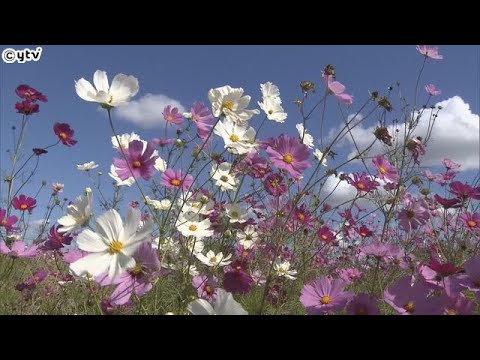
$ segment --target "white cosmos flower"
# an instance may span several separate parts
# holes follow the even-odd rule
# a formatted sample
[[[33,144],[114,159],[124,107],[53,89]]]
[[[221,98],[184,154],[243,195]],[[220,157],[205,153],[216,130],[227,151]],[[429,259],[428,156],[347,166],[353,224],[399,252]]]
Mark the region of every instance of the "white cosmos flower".
[[[282,103],[280,96],[280,92],[278,86],[275,85],[271,82],[267,82],[265,83],[260,85],[263,100],[269,99],[270,100],[274,100],[280,104]]]
[[[96,276],[108,271],[109,278],[113,279],[118,275],[135,266],[136,262],[132,256],[142,242],[150,240],[150,235],[152,231],[152,221],[148,220],[139,231],[139,226],[141,218],[141,213],[139,209],[133,208],[129,208],[125,225],[117,211],[112,209],[99,216],[96,221],[96,225],[97,233],[87,228],[78,235],[76,240],[79,248],[90,253],[84,257],[70,264],[70,268],[74,273],[78,275],[86,273]]]
[[[197,214],[193,213],[182,213],[178,218],[176,225],[178,231],[185,237],[192,236],[199,240],[213,235],[214,231],[210,229],[211,223],[209,219],[200,220],[200,218]]]
[[[218,288],[217,291],[216,301],[214,307],[207,301],[203,299],[198,299],[192,302],[187,306],[187,310],[194,315],[248,315],[248,312],[236,301],[234,299],[231,293],[227,292],[223,289]]]
[[[203,241],[195,239],[190,239],[185,242],[185,244],[189,252],[190,253],[194,255],[198,253],[201,253],[204,249],[204,245]]]
[[[239,240],[239,244],[243,246],[245,249],[249,249],[253,247],[255,243],[258,239],[258,234],[255,230],[255,227],[252,225],[247,225],[244,229],[243,231],[238,230],[237,235],[237,239]]]
[[[160,237],[156,237],[152,242],[152,247],[156,249],[158,249],[162,252],[169,252],[174,255],[178,255],[180,252],[181,248],[179,242],[170,237],[165,238],[160,241]]]
[[[222,122],[218,122],[214,129],[214,133],[222,137],[224,141],[225,145],[224,147],[230,152],[234,154],[245,154],[249,152],[256,147],[255,140],[256,131],[252,127],[242,126],[237,124],[230,120],[226,119]]]
[[[221,191],[236,191],[236,188],[239,182],[231,173],[231,164],[227,162],[224,162],[219,165],[215,164],[213,165],[210,173],[214,181],[215,179],[215,185],[220,187]]]
[[[135,181],[134,177],[130,177],[124,180],[121,180],[118,176],[115,166],[112,164],[111,163],[110,169],[109,176],[113,178],[115,180],[116,184],[116,186],[131,186]]]
[[[145,197],[145,202],[149,205],[154,206],[152,207],[156,210],[167,210],[169,209],[171,205],[171,201],[169,199],[157,200],[151,199],[150,197],[146,196]]]
[[[128,76],[123,74],[117,74],[113,80],[111,86],[109,86],[107,75],[105,71],[97,70],[94,74],[93,78],[94,86],[88,81],[83,78],[75,82],[75,88],[78,96],[84,100],[101,104],[103,107],[108,108],[116,107],[126,103],[134,96],[138,93],[139,89],[138,79],[132,76]]]
[[[209,250],[205,256],[201,253],[199,253],[195,254],[198,260],[199,260],[204,264],[210,267],[214,267],[230,265],[231,261],[227,261],[233,256],[230,253],[228,256],[224,256],[222,252],[217,253],[216,255],[211,249],[210,252]]]
[[[293,270],[289,270],[291,265],[289,261],[285,261],[283,262],[279,259],[277,259],[274,265],[274,269],[276,272],[278,276],[285,277],[291,280],[295,280],[297,278],[292,275],[297,275],[297,271],[292,269]]]
[[[59,228],[58,232],[63,233],[70,232],[76,228],[87,224],[93,214],[93,204],[92,191],[90,188],[86,188],[85,192],[85,196],[83,195],[78,196],[75,200],[74,203],[67,206],[67,214],[56,221],[63,226]]]
[[[177,205],[182,213],[186,213],[190,212],[195,214],[208,215],[214,210],[214,204],[212,200],[207,196],[200,192],[194,193],[186,191],[188,192],[183,193],[182,196],[177,199]]]
[[[327,159],[324,155],[319,149],[315,149],[313,153],[313,154],[318,161],[320,161],[322,158],[323,156],[322,165],[326,167],[327,165]]]
[[[118,136],[118,141],[116,136],[112,136],[111,139],[111,143],[112,141],[113,148],[117,149],[119,148],[119,144],[118,142],[119,140],[120,144],[120,146],[124,149],[128,149],[130,142],[134,140],[141,140],[139,136],[135,133],[133,132],[129,134],[127,133]]]
[[[300,123],[296,125],[297,130],[299,134],[300,139],[303,143],[305,145],[309,148],[313,148],[314,146],[314,140],[312,135],[308,134],[306,129],[304,129],[304,127],[302,123]]]
[[[237,204],[230,204],[226,206],[226,213],[230,220],[230,223],[243,223],[247,221],[248,214],[247,209],[241,207]]]
[[[93,161],[78,165],[77,164],[77,169],[81,171],[89,171],[98,167],[99,165],[97,164]]]
[[[250,103],[251,97],[249,96],[243,96],[244,90],[241,88],[233,88],[227,85],[222,87],[211,89],[208,94],[208,97],[212,105],[212,112],[215,117],[225,116],[225,118],[239,125],[244,125],[253,115],[261,113],[258,110],[250,110],[246,109]]]
[[[282,105],[273,99],[264,99],[263,103],[258,103],[260,107],[265,113],[268,119],[271,120],[275,121],[279,123],[284,123],[288,115],[284,111]]]

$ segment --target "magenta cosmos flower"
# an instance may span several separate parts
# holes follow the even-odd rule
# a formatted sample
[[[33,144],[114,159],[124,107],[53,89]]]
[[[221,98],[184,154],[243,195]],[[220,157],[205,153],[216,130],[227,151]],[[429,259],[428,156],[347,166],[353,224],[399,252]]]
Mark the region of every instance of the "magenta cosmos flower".
[[[268,194],[274,196],[274,197],[278,197],[284,194],[288,191],[287,186],[284,181],[282,176],[279,174],[274,173],[268,175],[263,182],[264,187]]]
[[[473,199],[480,200],[480,187],[474,188],[467,184],[464,184],[458,181],[455,181],[450,184],[450,192],[457,196],[458,198],[462,200],[466,200],[469,198]]]
[[[74,131],[75,130],[71,129],[69,124],[65,123],[58,123],[58,122],[54,124],[54,132],[62,143],[67,146],[71,146],[76,145],[77,141],[73,139]]]
[[[117,175],[121,180],[125,180],[133,176],[136,179],[140,177],[147,181],[152,178],[155,172],[155,167],[154,169],[155,162],[158,156],[152,156],[155,149],[155,144],[151,142],[147,143],[145,150],[143,150],[144,146],[143,142],[138,140],[134,140],[129,143],[128,149],[123,149],[126,160],[113,158],[113,161]]]
[[[367,193],[376,189],[380,184],[377,182],[373,180],[364,172],[361,174],[356,174],[358,173],[353,174],[353,180],[351,177],[347,177],[347,181],[353,186],[360,192],[367,192]]]
[[[179,111],[177,107],[171,107],[171,105],[167,105],[164,109],[162,113],[163,116],[168,125],[169,124],[181,125],[183,121],[183,116],[179,112]]]
[[[381,315],[379,310],[377,301],[366,294],[358,294],[351,300],[346,308],[347,314],[352,315]]]
[[[427,45],[417,45],[416,48],[418,52],[427,58],[430,58],[436,60],[441,60],[443,59],[443,55],[438,54],[438,48],[436,47],[431,47]]]
[[[15,209],[22,211],[27,211],[31,212],[36,206],[37,201],[31,197],[27,197],[23,194],[18,197],[14,197],[12,201],[12,204]]]
[[[425,87],[425,89],[428,95],[433,96],[437,96],[441,94],[441,90],[437,89],[434,84],[427,84]]]
[[[161,175],[162,184],[169,188],[180,188],[183,190],[187,190],[192,186],[193,180],[192,175],[188,175],[184,178],[181,170],[176,170],[168,169]]]
[[[294,178],[300,177],[302,171],[312,166],[308,159],[310,154],[307,146],[300,143],[298,137],[290,137],[283,134],[273,140],[266,150],[273,164],[278,168],[286,171]]]
[[[480,257],[472,257],[464,263],[465,274],[460,276],[460,282],[459,280],[460,285],[466,288],[471,291],[478,292],[480,291]]]
[[[324,78],[328,91],[334,95],[340,102],[345,104],[350,105],[353,103],[353,96],[346,93],[345,92],[345,86],[339,82],[334,80],[332,75],[325,75]]]
[[[0,242],[0,253],[13,257],[24,258],[29,258],[37,256],[37,245],[26,246],[26,244],[22,241],[14,241],[10,248],[4,242]]]
[[[333,312],[343,310],[348,301],[352,298],[352,294],[344,291],[345,283],[341,280],[333,280],[329,277],[323,276],[316,280],[311,282],[304,286],[301,292],[300,301],[306,309],[307,313],[310,315],[315,315]]]
[[[37,90],[25,84],[21,84],[16,88],[15,93],[22,99],[29,100],[27,101],[34,102],[39,101],[44,102],[48,102],[47,97]]]
[[[444,209],[455,208],[461,207],[460,200],[458,199],[452,198],[454,199],[449,199],[443,198],[437,194],[435,194],[434,197],[435,201],[439,203]]]
[[[322,227],[318,229],[317,234],[318,239],[323,242],[327,243],[331,243],[336,239],[335,235],[330,229],[328,226],[322,226]]]
[[[399,178],[398,173],[395,167],[390,164],[382,155],[377,155],[372,161],[376,168],[377,168],[379,175],[380,178],[395,183],[397,182]]]
[[[203,103],[199,102],[195,102],[191,108],[191,113],[193,122],[197,125],[197,133],[200,138],[205,141],[213,127],[212,121],[215,120],[213,116],[210,112],[208,107],[206,107]]]
[[[4,228],[8,231],[10,231],[14,229],[13,225],[18,221],[18,218],[15,216],[11,216],[7,217],[6,214],[6,210],[0,208],[0,227],[6,227]]]
[[[250,176],[255,179],[259,179],[263,178],[266,174],[270,172],[271,170],[265,158],[259,155],[258,151],[250,151],[244,159],[240,162],[238,167],[240,172],[246,172]]]
[[[252,277],[246,272],[246,268],[238,259],[231,264],[232,271],[229,271],[224,274],[223,283],[223,288],[227,291],[233,294],[247,294],[252,288],[254,281]]]
[[[67,233],[61,233],[57,231],[63,226],[59,225],[55,226],[54,224],[49,230],[48,239],[43,246],[43,250],[58,250],[62,248],[66,245],[70,245],[73,237]]]
[[[26,100],[24,101],[15,103],[15,108],[17,111],[17,113],[23,114],[28,116],[29,115],[40,112],[39,111],[39,105]]]

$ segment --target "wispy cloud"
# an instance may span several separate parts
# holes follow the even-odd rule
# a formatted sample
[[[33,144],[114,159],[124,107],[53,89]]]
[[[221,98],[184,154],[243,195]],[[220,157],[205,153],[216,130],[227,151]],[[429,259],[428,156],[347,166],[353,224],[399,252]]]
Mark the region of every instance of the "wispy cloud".
[[[146,94],[146,95],[123,106],[116,108],[116,114],[119,118],[132,123],[142,128],[147,129],[160,128],[164,126],[165,121],[163,118],[162,112],[166,105],[170,105],[178,108],[180,112],[185,112],[185,109],[179,101],[162,94]]]
[[[439,166],[443,158],[448,158],[462,165],[459,170],[472,170],[479,169],[480,163],[480,119],[478,114],[473,114],[469,106],[460,96],[455,96],[447,100],[438,103],[435,105],[443,107],[437,116],[431,137],[427,145],[427,152],[425,156],[420,157],[422,166]],[[374,127],[366,128],[359,126],[352,130],[355,141],[360,150],[366,148],[374,139]],[[412,135],[425,137],[427,132],[430,116],[429,112],[425,112],[419,122],[418,126]],[[378,141],[370,151],[371,155],[382,153],[383,149],[383,145]],[[403,138],[404,123],[397,125],[400,131],[399,138]],[[349,154],[349,159],[357,154],[356,149]],[[390,125],[389,130],[390,134],[395,134],[395,129]],[[345,136],[346,140],[353,146],[351,137]]]

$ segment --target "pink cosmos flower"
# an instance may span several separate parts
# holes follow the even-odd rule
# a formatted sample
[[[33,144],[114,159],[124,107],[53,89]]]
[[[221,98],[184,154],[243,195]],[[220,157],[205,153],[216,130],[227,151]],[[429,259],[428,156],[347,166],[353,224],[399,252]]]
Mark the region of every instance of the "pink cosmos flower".
[[[232,267],[234,270],[226,272],[223,279],[223,288],[227,291],[233,294],[247,294],[252,288],[254,281],[252,277],[241,267],[238,270],[236,266],[232,262]]]
[[[240,162],[238,167],[240,171],[245,172],[250,176],[255,179],[259,179],[263,178],[266,174],[270,172],[271,170],[265,158],[259,155],[259,153],[255,151],[252,151]]]
[[[417,45],[416,48],[420,53],[421,54],[427,58],[430,58],[436,60],[441,60],[443,59],[443,55],[438,54],[438,48],[436,47],[431,47],[427,45]]]
[[[349,175],[347,178],[348,183],[353,186],[360,192],[365,192],[367,193],[376,189],[380,184],[376,181],[372,180],[364,171],[362,174],[356,174],[358,173],[353,174],[353,180]]]
[[[286,183],[285,183],[283,178],[280,174],[274,173],[272,173],[267,176],[263,182],[264,187],[268,194],[273,196],[278,197],[284,194],[288,191]]]
[[[38,156],[48,153],[48,151],[44,149],[38,148],[33,148],[32,150],[34,154]]]
[[[164,147],[171,144],[175,141],[173,138],[167,138],[161,139],[159,138],[155,138],[151,140],[154,144],[163,148]]]
[[[163,116],[168,125],[169,124],[181,125],[183,121],[183,117],[181,113],[179,113],[179,111],[177,107],[172,108],[170,104],[164,108],[164,109],[162,113]]]
[[[463,223],[466,229],[470,231],[479,230],[480,230],[480,213],[476,213],[464,212],[458,217]]]
[[[317,230],[317,236],[321,242],[324,242],[328,244],[332,243],[336,238],[334,233],[332,232],[328,226],[323,226]]]
[[[43,250],[58,250],[62,248],[66,245],[70,245],[73,238],[70,234],[58,232],[58,229],[62,227],[61,225],[56,225],[58,226],[53,225],[49,230],[48,239],[43,246]]]
[[[426,147],[424,143],[418,138],[412,138],[407,142],[406,147],[412,154],[413,160],[414,158],[414,163],[419,165],[420,164],[419,157],[421,155],[425,155],[426,151]]]
[[[14,241],[10,248],[4,242],[0,242],[0,253],[13,257],[24,258],[31,258],[36,256],[38,251],[37,245],[32,245],[28,246],[22,241]]]
[[[324,75],[323,77],[326,84],[327,88],[340,102],[345,104],[350,105],[353,103],[353,96],[349,95],[350,94],[345,93],[345,86],[339,82],[334,80],[332,75]]]
[[[138,248],[133,256],[136,262],[135,267],[127,271],[116,277],[113,281],[105,275],[100,275],[97,279],[101,285],[105,286],[112,285],[118,285],[109,297],[113,305],[119,306],[128,303],[132,295],[142,296],[152,289],[152,280],[158,274],[156,273],[160,268],[160,262],[156,250],[152,248],[151,244],[147,242],[143,242]]]
[[[181,170],[176,170],[168,169],[161,175],[162,184],[168,188],[180,188],[183,190],[187,190],[192,186],[193,180],[193,175],[188,175],[184,178],[183,174]]]
[[[74,145],[78,142],[77,141],[73,139],[74,131],[75,130],[71,129],[69,124],[65,123],[58,123],[58,122],[54,124],[54,133],[56,134],[63,144],[69,147]]]
[[[217,293],[218,285],[217,279],[215,276],[211,277],[208,277],[204,275],[197,275],[192,278],[192,283],[193,287],[197,290],[197,294],[199,298],[205,299],[211,303],[215,303]]]
[[[453,170],[457,169],[461,167],[461,165],[452,161],[449,159],[446,158],[442,160],[442,162],[447,169],[448,170]]]
[[[152,178],[155,173],[155,167],[154,169],[155,162],[158,156],[152,156],[156,146],[151,142],[147,143],[145,150],[143,152],[144,145],[142,141],[134,140],[129,143],[128,149],[123,150],[125,154],[126,160],[114,158],[113,161],[117,175],[121,180],[125,180],[133,176],[136,180],[140,177],[147,181]]]
[[[362,238],[366,238],[372,236],[373,234],[373,232],[364,225],[362,225],[358,231],[358,233]]]
[[[398,173],[395,167],[390,164],[382,155],[377,155],[379,156],[375,157],[372,161],[376,168],[377,168],[379,175],[380,178],[395,183],[398,181],[399,177]]]
[[[327,276],[323,276],[318,279],[307,284],[303,287],[301,292],[300,301],[309,315],[315,315],[334,312],[335,311],[339,311],[344,309],[347,302],[352,298],[353,294],[344,291],[345,283],[341,280],[333,280]]]
[[[29,100],[27,101],[34,102],[39,101],[44,102],[48,102],[47,97],[37,90],[25,84],[21,84],[16,88],[15,93],[22,99]]]
[[[29,101],[21,101],[23,102],[18,102],[15,104],[15,108],[17,111],[17,113],[23,114],[28,116],[29,115],[40,112],[39,111],[39,105],[31,102]]]
[[[398,280],[384,291],[384,300],[397,311],[398,314],[403,315],[437,315],[442,313],[442,308],[446,301],[445,297],[430,296],[431,290],[429,286],[423,281],[417,281],[412,286],[412,280],[411,276],[404,276]]]
[[[444,307],[443,315],[474,315],[474,304],[470,301],[461,293],[459,293],[449,299],[449,302]]]
[[[399,228],[405,231],[416,230],[419,226],[423,225],[427,222],[430,217],[430,213],[427,204],[424,199],[419,200],[412,197],[408,194],[404,199],[404,207],[398,214],[397,218],[399,221]]]
[[[366,294],[357,294],[349,303],[346,308],[347,314],[352,315],[380,315],[380,312],[378,308],[378,302]]]
[[[434,197],[435,201],[436,201],[445,209],[453,208],[457,208],[462,206],[459,199],[448,199],[440,197],[438,194],[435,194]]]
[[[22,211],[27,211],[31,212],[36,206],[37,201],[31,197],[27,197],[23,194],[18,197],[14,197],[12,201],[12,204],[15,209]]]
[[[204,105],[203,103],[199,102],[195,102],[191,108],[192,119],[197,126],[197,133],[200,138],[205,141],[213,127],[212,121],[215,120],[213,116],[210,112],[209,108]]]
[[[441,94],[441,90],[437,89],[434,84],[427,84],[425,87],[426,92],[431,96],[437,96]]]
[[[18,221],[18,218],[15,216],[11,216],[7,217],[6,214],[7,213],[6,210],[0,208],[0,227],[6,227],[4,228],[8,231],[14,230],[16,228],[12,226]]]
[[[357,280],[362,279],[364,274],[362,272],[357,269],[353,268],[346,268],[338,270],[337,271],[337,272],[341,280],[342,279],[347,284],[351,283],[353,281]]]
[[[300,177],[302,171],[312,166],[309,160],[310,153],[307,146],[299,142],[298,137],[291,137],[282,134],[282,135],[274,139],[272,143],[266,149],[266,151],[274,165],[278,168],[286,171],[294,178]]]
[[[360,258],[366,255],[373,256],[379,258],[398,258],[402,256],[402,252],[398,245],[389,243],[384,243],[377,241],[361,247],[361,254]]]

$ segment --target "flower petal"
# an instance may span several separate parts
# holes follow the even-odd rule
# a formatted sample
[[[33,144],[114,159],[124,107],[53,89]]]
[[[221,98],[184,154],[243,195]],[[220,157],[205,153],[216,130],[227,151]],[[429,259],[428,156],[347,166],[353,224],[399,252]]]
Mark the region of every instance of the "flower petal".
[[[215,313],[213,308],[208,301],[207,301],[203,299],[197,299],[189,304],[186,309],[194,315],[214,315]]]
[[[98,92],[102,91],[106,93],[110,92],[109,91],[108,77],[105,71],[98,70],[94,73],[93,80],[94,84]]]
[[[77,237],[77,241],[78,247],[82,250],[93,253],[103,252],[108,249],[108,245],[104,239],[96,233],[89,229],[84,229]]]
[[[96,101],[95,98],[97,92],[90,82],[86,80],[82,77],[81,79],[75,82],[75,88],[77,95],[81,98],[86,101],[92,101],[92,102]]]

